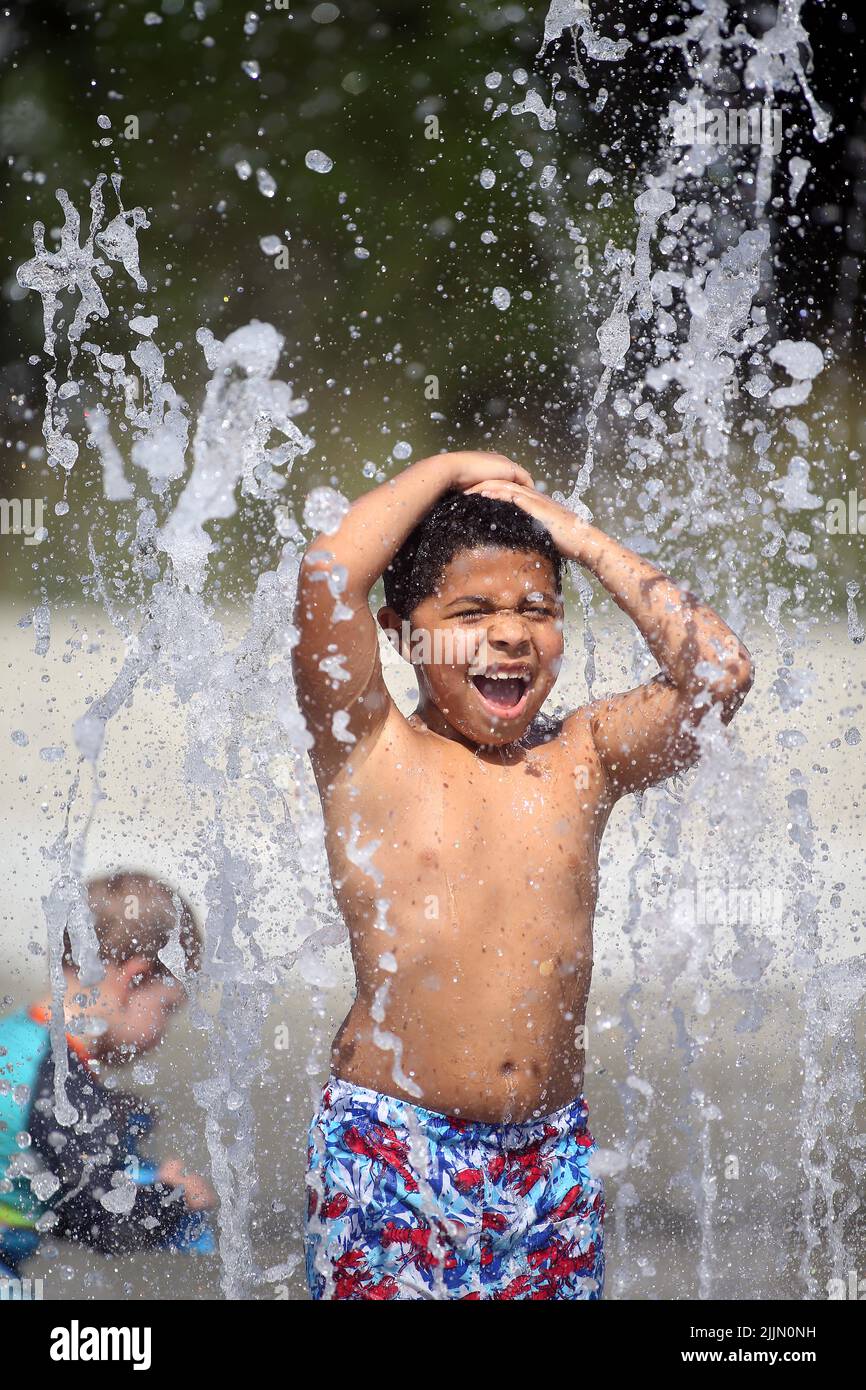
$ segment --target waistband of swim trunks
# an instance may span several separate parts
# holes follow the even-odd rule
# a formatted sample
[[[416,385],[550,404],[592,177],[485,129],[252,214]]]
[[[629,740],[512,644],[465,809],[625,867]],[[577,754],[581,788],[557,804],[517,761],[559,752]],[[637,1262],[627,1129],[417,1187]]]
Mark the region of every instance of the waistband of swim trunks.
[[[554,1135],[585,1131],[589,1108],[584,1095],[580,1094],[560,1109],[526,1121],[494,1123],[470,1120],[427,1109],[406,1100],[366,1088],[332,1075],[324,1085],[319,1113],[333,1119],[347,1119],[354,1115],[396,1128],[410,1129],[413,1119],[423,1133],[435,1138],[439,1144],[481,1143],[497,1148],[519,1148]]]

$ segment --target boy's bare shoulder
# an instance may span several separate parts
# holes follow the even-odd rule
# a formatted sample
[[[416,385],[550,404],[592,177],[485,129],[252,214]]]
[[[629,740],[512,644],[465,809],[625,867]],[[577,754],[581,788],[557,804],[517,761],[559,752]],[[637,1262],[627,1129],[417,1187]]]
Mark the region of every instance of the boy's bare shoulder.
[[[583,743],[590,743],[594,749],[593,719],[597,709],[597,703],[593,702],[579,707],[562,718],[562,742],[571,746]]]
[[[576,766],[602,774],[600,757],[594,740],[592,723],[593,705],[585,705],[565,715],[553,715],[541,711],[519,741],[521,747],[553,765],[561,764],[571,777]]]
[[[591,793],[594,805],[608,805],[610,801],[608,781],[601,756],[595,740],[593,722],[596,706],[588,703],[572,711],[562,719],[560,736],[558,742],[561,753],[561,766],[580,794],[581,804],[586,807],[586,794]]]

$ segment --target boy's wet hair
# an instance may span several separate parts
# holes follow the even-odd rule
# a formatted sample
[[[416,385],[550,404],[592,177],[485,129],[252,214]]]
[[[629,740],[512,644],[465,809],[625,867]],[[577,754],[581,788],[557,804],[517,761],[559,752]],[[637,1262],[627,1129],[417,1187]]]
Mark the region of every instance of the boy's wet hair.
[[[151,962],[153,974],[169,977],[172,973],[158,956],[172,942],[178,942],[183,953],[186,970],[193,973],[200,968],[202,949],[201,932],[191,907],[183,896],[164,882],[142,872],[122,871],[109,876],[90,879],[86,886],[100,957],[107,964],[121,965],[136,957],[142,957]],[[75,965],[69,934],[64,931],[62,964],[71,968]]]
[[[454,489],[447,491],[410,533],[383,574],[386,604],[395,610],[401,619],[409,620],[417,605],[435,592],[446,567],[457,554],[468,549],[492,547],[536,554],[549,560],[553,569],[557,594],[562,592],[562,557],[545,527],[516,504]]]

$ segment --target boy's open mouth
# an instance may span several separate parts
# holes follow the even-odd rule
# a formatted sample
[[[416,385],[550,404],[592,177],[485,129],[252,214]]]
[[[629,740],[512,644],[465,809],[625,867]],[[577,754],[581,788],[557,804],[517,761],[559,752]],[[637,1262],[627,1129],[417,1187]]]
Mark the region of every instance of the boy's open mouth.
[[[513,672],[504,671],[477,674],[471,677],[471,682],[487,707],[497,714],[513,716],[520,713],[525,704],[532,681],[530,673],[526,670]]]

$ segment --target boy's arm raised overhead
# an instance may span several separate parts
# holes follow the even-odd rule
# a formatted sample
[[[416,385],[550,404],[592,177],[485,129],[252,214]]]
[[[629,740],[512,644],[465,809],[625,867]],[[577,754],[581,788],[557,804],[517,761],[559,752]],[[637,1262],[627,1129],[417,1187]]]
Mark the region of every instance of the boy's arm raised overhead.
[[[391,703],[382,675],[376,624],[368,602],[372,588],[419,521],[449,488],[468,488],[485,477],[513,481],[529,491],[534,487],[529,473],[501,455],[463,452],[439,455],[418,462],[354,502],[333,534],[320,534],[307,549],[301,563],[294,619],[300,638],[291,655],[300,707],[315,742],[310,754],[317,777],[332,778],[354,752],[373,741],[385,722]]]
[[[623,694],[596,702],[576,716],[587,720],[612,793],[618,796],[650,786],[695,763],[699,750],[693,731],[710,708],[718,707],[723,723],[730,722],[751,687],[754,669],[747,649],[716,613],[649,563],[548,497],[513,484],[478,484],[474,490],[518,504],[545,525],[561,553],[594,574],[625,613],[637,624],[661,670],[650,682]]]

